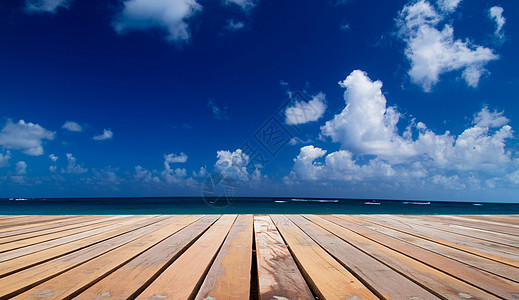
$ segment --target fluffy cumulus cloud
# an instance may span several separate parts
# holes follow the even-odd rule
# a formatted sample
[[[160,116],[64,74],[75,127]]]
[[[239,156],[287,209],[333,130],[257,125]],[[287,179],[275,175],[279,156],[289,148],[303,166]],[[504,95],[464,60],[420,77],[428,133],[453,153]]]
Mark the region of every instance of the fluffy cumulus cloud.
[[[124,8],[118,15],[113,23],[114,30],[119,33],[125,33],[134,30],[147,30],[155,28],[161,29],[167,32],[166,40],[179,43],[189,40],[190,36],[189,26],[187,20],[198,12],[202,10],[202,6],[195,0],[128,0],[123,2]]]
[[[169,153],[171,154],[164,155],[164,164],[175,163],[184,163],[187,161],[188,157],[186,154],[182,153],[181,153],[178,155],[177,155],[173,153]]]
[[[382,82],[378,81],[372,81],[363,71],[355,70],[343,81],[338,83],[346,89],[344,96],[346,106],[343,111],[321,127],[322,135],[331,137],[334,142],[340,142],[342,147],[359,153],[376,155],[389,160],[396,160],[411,156],[416,154],[411,141],[399,135],[397,126],[400,116],[395,107],[388,107],[386,99],[381,90]]]
[[[462,71],[462,77],[470,87],[477,87],[481,76],[486,72],[485,65],[489,62],[499,58],[492,49],[474,44],[467,39],[463,40],[454,38],[454,29],[451,25],[444,22],[448,14],[438,12],[427,0],[419,0],[407,5],[401,10],[397,19],[398,35],[406,44],[405,54],[411,65],[408,73],[412,82],[419,85],[427,92],[438,82],[441,74],[453,71]],[[457,5],[456,1],[439,1],[439,7],[449,10],[454,10]]]
[[[479,185],[487,181],[487,185],[499,181],[494,178],[492,182],[488,182],[489,178],[497,177],[512,182],[519,167],[519,162],[511,151],[507,149],[507,141],[513,138],[513,131],[502,111],[492,111],[485,107],[473,116],[472,124],[457,136],[448,131],[440,135],[427,128],[424,123],[413,120],[407,125],[403,133],[399,133],[397,125],[401,117],[396,108],[388,106],[381,90],[382,82],[372,81],[363,71],[355,70],[340,85],[346,88],[344,95],[346,106],[343,111],[321,127],[322,134],[340,144],[341,150],[330,152],[324,149],[310,145],[301,148],[299,154],[294,160],[294,166],[287,179],[304,181],[333,180],[345,182],[365,182],[371,180],[378,182],[385,179],[395,183],[416,183],[429,178],[428,182],[445,186],[449,182],[448,188],[459,189]]]
[[[249,175],[247,170],[247,166],[249,163],[249,157],[247,154],[243,153],[241,149],[237,149],[237,150],[233,152],[222,150],[217,152],[217,161],[215,164],[215,171],[223,175],[236,180],[240,180],[245,181],[249,180]]]
[[[43,144],[44,140],[53,140],[55,137],[55,133],[44,128],[38,124],[28,123],[21,119],[17,124],[8,119],[7,123],[0,132],[0,144],[3,148],[8,149],[22,150],[26,155],[38,156],[43,154]]]
[[[504,9],[503,8],[498,6],[494,6],[489,9],[489,17],[496,23],[495,36],[500,40],[504,39],[503,27],[505,23],[506,19],[503,16]]]
[[[76,159],[71,153],[67,153],[66,155],[67,161],[67,165],[66,169],[62,169],[61,171],[62,173],[71,174],[81,174],[85,173],[89,170],[87,169],[82,167],[82,165],[78,164]],[[53,171],[52,168],[51,171]]]
[[[83,130],[82,126],[77,123],[78,122],[70,121],[66,121],[62,126],[62,128],[67,130],[69,131],[76,132],[80,132]]]
[[[296,101],[293,105],[286,108],[285,113],[285,122],[290,125],[297,125],[315,121],[322,117],[327,107],[325,99],[325,94],[320,93],[312,97],[311,101],[303,101],[305,100]]]
[[[59,8],[68,8],[71,1],[69,0],[26,0],[25,3],[26,7],[26,11],[30,13],[49,13],[53,14],[57,12]]]
[[[55,155],[54,154],[50,154],[49,157],[49,158],[52,162],[56,162],[58,159],[59,158]]]
[[[109,129],[104,129],[102,134],[94,136],[93,135],[93,139],[97,141],[108,140],[113,138],[113,132]]]

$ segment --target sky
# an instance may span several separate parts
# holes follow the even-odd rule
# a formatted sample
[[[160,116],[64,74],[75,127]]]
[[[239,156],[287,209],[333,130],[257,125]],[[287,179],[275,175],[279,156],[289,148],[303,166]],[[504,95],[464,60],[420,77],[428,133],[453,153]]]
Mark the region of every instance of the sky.
[[[519,124],[519,72],[517,1],[416,0],[412,1],[334,0],[282,1],[262,0],[12,0],[0,4],[0,197],[57,197],[200,196],[230,191],[239,196],[318,197],[519,202],[519,146],[515,129]]]

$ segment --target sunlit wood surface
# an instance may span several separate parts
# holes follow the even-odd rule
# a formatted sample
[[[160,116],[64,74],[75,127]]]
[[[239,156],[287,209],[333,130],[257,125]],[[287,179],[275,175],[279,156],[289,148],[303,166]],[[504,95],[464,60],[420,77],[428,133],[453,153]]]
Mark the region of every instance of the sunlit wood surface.
[[[0,299],[227,299],[251,299],[274,300],[297,299],[512,299],[519,300],[519,215],[262,215],[130,215],[0,216]]]

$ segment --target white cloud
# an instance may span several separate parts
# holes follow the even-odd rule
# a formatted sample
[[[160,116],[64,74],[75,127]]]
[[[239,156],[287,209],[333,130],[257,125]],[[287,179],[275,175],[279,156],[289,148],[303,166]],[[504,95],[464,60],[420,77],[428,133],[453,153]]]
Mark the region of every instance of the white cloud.
[[[56,134],[44,128],[37,124],[27,123],[23,120],[21,120],[17,123],[13,123],[10,119],[0,132],[0,144],[6,149],[22,150],[26,155],[38,156],[43,154],[43,140],[53,140]]]
[[[164,164],[167,165],[165,164],[169,165],[169,163],[184,163],[187,161],[188,157],[186,154],[182,153],[179,154],[181,155],[177,155],[173,153],[165,155],[164,156]]]
[[[415,155],[412,142],[398,135],[397,122],[399,121],[400,115],[395,107],[386,107],[386,100],[381,90],[382,82],[378,81],[373,82],[363,71],[355,70],[343,81],[338,84],[347,89],[343,95],[347,105],[342,112],[335,116],[333,120],[327,122],[321,127],[322,135],[331,137],[334,142],[341,143],[342,148],[352,150],[358,153],[376,155],[392,161]]]
[[[504,34],[502,30],[503,27],[506,21],[502,14],[503,14],[504,9],[498,6],[494,6],[490,8],[489,13],[489,18],[493,20],[496,24],[496,28],[495,33],[496,37],[503,41],[504,38]]]
[[[69,131],[76,132],[80,132],[83,130],[82,126],[77,123],[78,122],[70,121],[66,121],[62,126],[62,128],[67,130]]]
[[[56,162],[58,159],[59,158],[55,155],[54,154],[50,154],[49,157],[49,158],[52,162]]]
[[[247,166],[249,162],[249,156],[243,153],[241,149],[237,149],[237,150],[233,152],[227,151],[222,150],[217,152],[217,161],[215,164],[215,170],[221,174],[230,178],[237,180],[241,180],[245,181],[249,179],[249,175],[247,171]]]
[[[487,106],[485,106],[481,111],[477,113],[474,117],[473,123],[476,124],[481,127],[489,127],[491,128],[500,127],[508,123],[509,119],[504,116],[504,112],[496,112],[498,111],[491,112],[489,111]]]
[[[197,178],[205,177],[207,176],[207,172],[206,167],[202,166],[204,167],[201,167],[198,173],[194,171],[193,172],[193,177],[199,177]]]
[[[436,134],[423,123],[412,120],[401,135],[396,125],[401,116],[395,107],[388,107],[381,90],[382,85],[380,81],[371,81],[363,71],[355,70],[340,85],[347,89],[344,95],[346,106],[344,110],[321,127],[322,133],[341,145],[342,150],[331,152],[311,145],[300,148],[300,153],[294,160],[294,165],[290,175],[285,178],[287,182],[302,181],[319,181],[326,183],[331,181],[368,183],[370,179],[375,186],[380,181],[386,181],[394,185],[414,183],[430,187],[429,183],[443,186],[450,189],[460,189],[478,186],[492,178],[492,183],[497,182],[496,178],[507,176],[512,181],[519,166],[519,161],[511,151],[507,149],[507,141],[513,137],[513,132],[503,112],[491,111],[485,106],[473,118],[472,125],[458,135],[453,135],[448,131],[442,134]]]
[[[297,125],[306,123],[316,121],[321,118],[325,111],[327,106],[325,101],[325,97],[326,97],[324,93],[320,93],[312,97],[311,101],[296,101],[293,105],[286,108],[285,113],[285,123],[292,125]]]
[[[454,39],[454,28],[446,23],[441,31],[437,28],[447,15],[440,15],[426,0],[420,0],[407,5],[401,10],[397,19],[397,25],[399,29],[398,35],[406,44],[405,54],[411,64],[411,68],[408,72],[412,82],[421,86],[428,93],[438,81],[441,74],[457,70],[462,71],[462,77],[470,87],[477,87],[480,77],[487,72],[484,66],[490,61],[498,59],[498,55],[494,53],[492,49],[477,45],[473,45],[469,40]]]
[[[152,172],[138,165],[135,168],[134,178],[138,181],[144,182],[145,183],[149,183],[153,182],[158,183],[160,182],[160,179],[156,176],[153,175]]]
[[[441,11],[449,13],[451,13],[455,11],[459,4],[462,0],[437,0],[437,4]]]
[[[221,107],[217,106],[215,102],[211,99],[209,99],[207,106],[212,112],[214,118],[221,120],[228,120],[230,119],[227,106]]]
[[[15,164],[15,169],[16,175],[23,175],[27,173],[27,166],[26,162],[22,161],[20,161]]]
[[[89,170],[87,169],[82,167],[81,165],[77,164],[77,160],[72,154],[68,153],[66,155],[68,163],[66,169],[62,169],[61,171],[62,173],[73,174],[80,174],[85,173]]]
[[[8,165],[8,160],[11,158],[10,153],[8,150],[5,154],[0,153],[0,167],[4,167]]]
[[[123,2],[125,7],[118,15],[113,23],[113,27],[115,31],[122,34],[134,30],[147,30],[157,28],[165,30],[168,34],[166,38],[168,41],[180,43],[189,40],[190,36],[189,27],[187,20],[198,12],[202,10],[202,6],[195,0],[128,0]]]
[[[49,165],[49,170],[52,174],[53,173],[56,171],[57,167],[58,166],[52,165],[50,167]]]
[[[113,132],[109,129],[104,129],[102,134],[100,135],[93,136],[93,139],[97,141],[107,140],[108,139],[112,139],[113,137]]]
[[[257,1],[251,0],[223,0],[224,5],[236,5],[240,7],[243,10],[247,12],[249,11],[257,5]]]
[[[49,13],[53,14],[57,12],[59,7],[67,9],[69,7],[70,1],[71,0],[26,0],[25,4],[26,6],[26,11],[30,13]]]
[[[246,26],[245,25],[244,23],[240,21],[236,21],[233,19],[228,19],[227,22],[226,29],[232,31],[237,31],[242,29]]]

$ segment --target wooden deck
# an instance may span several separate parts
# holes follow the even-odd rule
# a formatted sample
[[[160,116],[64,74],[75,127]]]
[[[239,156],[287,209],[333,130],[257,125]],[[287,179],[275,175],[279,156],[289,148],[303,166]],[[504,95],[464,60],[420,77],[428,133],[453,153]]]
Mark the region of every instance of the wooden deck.
[[[5,216],[0,216],[0,299],[208,299],[255,299],[274,300],[297,299],[512,299],[519,299],[519,215],[443,216],[385,215],[209,215]]]

